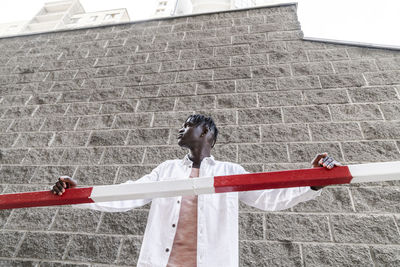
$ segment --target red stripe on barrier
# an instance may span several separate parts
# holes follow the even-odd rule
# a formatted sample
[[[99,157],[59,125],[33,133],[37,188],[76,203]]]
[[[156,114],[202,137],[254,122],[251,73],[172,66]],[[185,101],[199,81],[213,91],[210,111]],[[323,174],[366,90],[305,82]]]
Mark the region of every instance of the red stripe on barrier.
[[[214,179],[215,193],[221,193],[237,191],[243,191],[256,190],[271,189],[292,187],[311,186],[323,186],[335,184],[345,184],[350,183],[352,176],[347,166],[340,166],[332,169],[320,168],[306,169],[260,173],[244,174],[239,175],[217,176]]]
[[[87,203],[92,203],[94,202],[90,197],[92,191],[92,187],[88,188],[75,188],[66,190],[62,196],[54,195],[50,190],[48,191],[31,192],[0,195],[0,209],[26,208],[27,207],[49,206],[58,205],[80,204]]]

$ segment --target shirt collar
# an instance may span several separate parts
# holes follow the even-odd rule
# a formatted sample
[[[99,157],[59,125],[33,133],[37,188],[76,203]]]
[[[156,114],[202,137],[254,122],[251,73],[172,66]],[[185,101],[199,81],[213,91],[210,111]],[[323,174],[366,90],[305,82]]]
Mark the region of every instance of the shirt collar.
[[[193,162],[189,159],[189,154],[186,154],[184,158],[182,160],[182,164],[186,166],[192,166]],[[215,164],[215,160],[213,156],[212,155],[210,157],[206,157],[202,160],[210,164]]]

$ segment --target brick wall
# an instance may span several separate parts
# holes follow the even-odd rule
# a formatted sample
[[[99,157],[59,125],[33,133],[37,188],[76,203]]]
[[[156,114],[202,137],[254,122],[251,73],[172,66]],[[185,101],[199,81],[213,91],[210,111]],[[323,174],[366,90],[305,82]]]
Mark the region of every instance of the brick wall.
[[[281,6],[157,20],[124,25],[44,34],[0,40],[0,193],[49,189],[59,175],[70,175],[79,180],[81,185],[112,184],[138,178],[166,159],[181,157],[186,153],[176,145],[176,133],[184,118],[195,112],[211,114],[217,121],[221,134],[214,152],[217,159],[238,162],[250,171],[265,171],[308,167],[315,153],[326,151],[345,164],[355,163],[400,160],[400,52],[303,41],[294,5]],[[326,188],[319,199],[282,212],[264,212],[242,205],[240,215],[240,266],[365,266],[400,265],[400,183],[386,182],[351,186],[333,186]],[[38,208],[0,211],[0,265],[58,266],[60,262],[82,266],[135,265],[144,231],[149,206],[126,213],[103,213],[66,207]]]

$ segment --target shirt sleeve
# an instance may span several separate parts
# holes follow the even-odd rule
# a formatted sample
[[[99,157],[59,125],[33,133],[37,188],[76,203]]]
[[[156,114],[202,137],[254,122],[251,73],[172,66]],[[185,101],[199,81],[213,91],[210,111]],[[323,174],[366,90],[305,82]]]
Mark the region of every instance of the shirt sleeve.
[[[89,209],[108,212],[122,212],[130,210],[134,208],[143,206],[149,203],[153,199],[139,199],[135,200],[130,200],[118,201],[104,202],[84,204],[73,205],[73,207],[83,209]],[[121,184],[127,184],[142,183],[158,181],[160,172],[161,172],[162,164],[153,169],[151,173],[146,175],[135,181],[129,180]]]
[[[302,202],[308,201],[313,199],[321,194],[321,190],[313,190],[309,187],[292,187],[294,188],[271,189],[265,190],[251,191],[247,191],[239,192],[239,199],[246,204],[266,211],[275,211],[287,209],[292,207]],[[246,171],[240,166],[239,174],[250,173]]]

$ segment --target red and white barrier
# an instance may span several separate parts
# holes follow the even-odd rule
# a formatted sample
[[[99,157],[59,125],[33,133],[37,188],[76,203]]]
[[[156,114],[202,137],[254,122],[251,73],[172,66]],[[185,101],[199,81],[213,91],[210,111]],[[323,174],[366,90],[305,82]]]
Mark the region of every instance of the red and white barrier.
[[[0,195],[0,209],[7,209],[44,206],[63,205],[87,203],[139,199],[180,196],[244,191],[269,189],[308,186],[323,186],[337,184],[343,184],[369,182],[377,182],[395,180],[400,180],[400,162],[394,162],[374,163],[344,166],[336,167],[332,169],[318,168],[283,171],[234,175],[194,178],[196,179],[182,179],[154,182],[117,185],[98,186],[86,188],[81,188],[67,189],[65,193],[61,196],[55,195],[48,191],[21,193]]]

